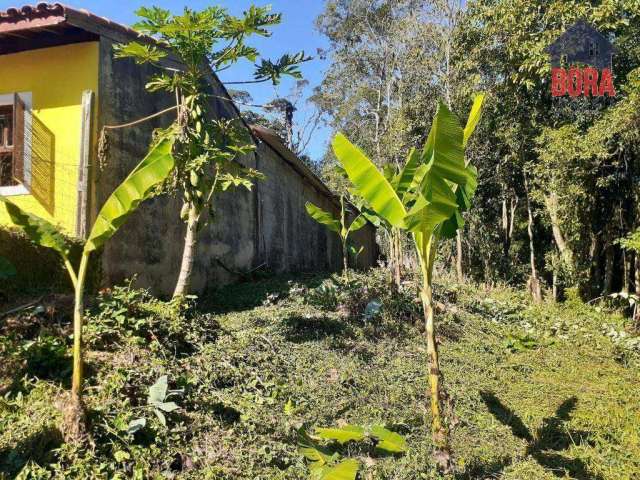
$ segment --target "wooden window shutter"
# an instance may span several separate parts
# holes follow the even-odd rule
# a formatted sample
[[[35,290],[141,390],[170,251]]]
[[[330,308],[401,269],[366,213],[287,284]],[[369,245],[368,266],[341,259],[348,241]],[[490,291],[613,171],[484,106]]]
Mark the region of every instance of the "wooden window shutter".
[[[25,105],[17,93],[14,94],[13,117],[13,175],[14,179],[21,183],[25,184],[25,168],[24,164],[25,156],[25,147],[24,143],[25,135]]]

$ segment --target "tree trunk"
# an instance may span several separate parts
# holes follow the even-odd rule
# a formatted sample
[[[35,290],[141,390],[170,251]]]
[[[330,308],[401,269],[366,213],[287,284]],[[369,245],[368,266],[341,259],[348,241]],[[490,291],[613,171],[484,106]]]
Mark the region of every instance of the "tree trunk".
[[[622,280],[621,291],[627,293],[630,291],[629,287],[631,274],[632,270],[632,257],[633,253],[627,250],[623,250],[622,255]]]
[[[640,251],[635,251],[635,272],[634,276],[635,292],[638,297],[640,297]],[[640,307],[637,302],[634,308],[634,321],[636,330],[640,330]]]
[[[197,229],[200,217],[197,207],[192,203],[189,209],[186,234],[180,271],[177,283],[174,291],[173,298],[189,294],[191,279],[195,257],[197,238]]]
[[[531,275],[529,281],[529,289],[535,303],[542,303],[542,295],[540,282],[537,275],[535,251],[534,240],[534,221],[530,201],[528,189],[528,182],[525,175],[525,186],[528,220],[528,228],[527,228],[529,240],[530,252],[530,261]],[[554,289],[555,287],[555,281],[554,283]]]
[[[561,257],[564,262],[569,262],[570,266],[573,259],[573,254],[566,241],[560,227],[559,219],[557,214],[558,210],[558,202],[557,195],[554,193],[545,196],[545,201],[551,222],[553,236],[560,253]]]
[[[635,270],[634,279],[635,291],[636,295],[640,296],[640,252],[636,252],[635,255]]]
[[[457,230],[456,235],[456,271],[457,279],[458,283],[464,283],[464,276],[462,258],[462,234],[461,230]]]
[[[613,275],[615,255],[614,249],[613,245],[609,244],[606,249],[604,281],[603,292],[604,296],[612,293],[613,289]]]
[[[589,251],[590,261],[590,282],[589,280],[590,287],[589,296],[592,296],[598,292],[600,292],[601,280],[600,264],[599,259],[601,251],[600,238],[598,234],[593,234]]]

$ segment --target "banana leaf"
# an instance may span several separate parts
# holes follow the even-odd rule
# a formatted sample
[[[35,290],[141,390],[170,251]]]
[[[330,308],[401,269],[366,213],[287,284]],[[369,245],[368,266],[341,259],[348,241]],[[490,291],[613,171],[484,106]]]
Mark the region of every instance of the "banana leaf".
[[[99,248],[110,238],[111,238],[141,202],[148,198],[152,192],[154,187],[164,181],[172,170],[175,162],[172,153],[174,141],[173,137],[165,137],[152,147],[148,154],[123,182],[116,189],[107,200],[98,215],[85,246],[85,251],[90,252]]]
[[[59,253],[67,261],[71,246],[69,242],[56,226],[44,219],[30,213],[26,212],[3,196],[0,196],[0,202],[3,202],[11,220],[17,226],[22,229],[32,242],[41,246],[53,249]]]
[[[344,168],[350,180],[357,192],[375,212],[393,226],[403,228],[406,212],[402,202],[391,184],[364,153],[350,142],[343,134],[338,133],[334,139],[332,145],[337,158]]]
[[[305,206],[307,213],[317,222],[326,226],[330,230],[340,235],[341,231],[341,225],[340,221],[335,218],[332,214],[313,204],[314,203],[307,202]]]

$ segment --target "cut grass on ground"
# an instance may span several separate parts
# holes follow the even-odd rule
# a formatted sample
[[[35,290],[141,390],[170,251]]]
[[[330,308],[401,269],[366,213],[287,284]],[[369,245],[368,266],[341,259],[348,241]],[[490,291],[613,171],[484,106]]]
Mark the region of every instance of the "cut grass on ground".
[[[424,340],[419,327],[419,306],[412,299],[416,286],[409,283],[401,294],[391,294],[383,273],[357,276],[346,286],[336,277],[332,286],[315,277],[296,282],[278,279],[225,288],[203,299],[198,314],[180,305],[162,303],[143,293],[117,289],[97,302],[88,326],[89,356],[87,399],[93,446],[81,448],[63,444],[55,402],[66,387],[68,358],[59,343],[68,344],[68,324],[34,314],[22,319],[22,328],[12,333],[3,324],[0,363],[14,366],[0,373],[0,385],[6,396],[0,403],[0,478],[157,478],[279,480],[308,478],[309,470],[297,447],[301,431],[313,433],[315,427],[382,424],[406,437],[409,449],[405,455],[385,456],[351,443],[340,451],[361,462],[359,479],[438,479],[431,457]],[[640,471],[640,409],[638,359],[604,334],[609,328],[623,329],[624,319],[572,301],[562,305],[531,306],[523,295],[508,289],[481,290],[476,287],[438,286],[440,308],[437,317],[442,364],[457,419],[453,441],[459,479],[637,479]],[[165,374],[179,409],[166,414],[166,428],[147,404],[148,387]],[[382,299],[382,312],[367,319],[363,307],[374,298]],[[131,420],[145,418],[145,427],[131,433]],[[53,371],[42,357],[56,361]]]

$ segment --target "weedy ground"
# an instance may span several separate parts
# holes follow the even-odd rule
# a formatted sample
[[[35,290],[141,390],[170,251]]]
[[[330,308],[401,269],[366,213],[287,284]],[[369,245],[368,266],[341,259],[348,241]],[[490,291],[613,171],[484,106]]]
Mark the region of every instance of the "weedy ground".
[[[379,456],[373,449],[347,444],[341,454],[361,460],[360,479],[440,479],[431,462],[425,354],[416,284],[410,280],[396,293],[384,272],[375,271],[342,278],[278,278],[228,287],[201,298],[198,304],[161,302],[142,291],[121,287],[101,294],[93,303],[87,329],[88,363],[86,397],[91,438],[84,447],[65,444],[59,428],[61,420],[57,404],[70,385],[69,318],[61,309],[36,308],[0,322],[0,479],[147,478],[280,480],[309,478],[309,470],[297,447],[302,432],[312,433],[315,427],[382,424],[406,437],[410,450],[401,456]],[[443,283],[437,286],[437,319],[443,371],[453,404],[454,448],[458,479],[640,479],[640,365],[637,338],[627,332],[624,317],[606,309],[585,305],[571,296],[564,304],[532,306],[524,294],[505,288],[487,289]],[[148,403],[149,387],[166,374],[168,381],[167,400],[178,405],[161,412]]]

